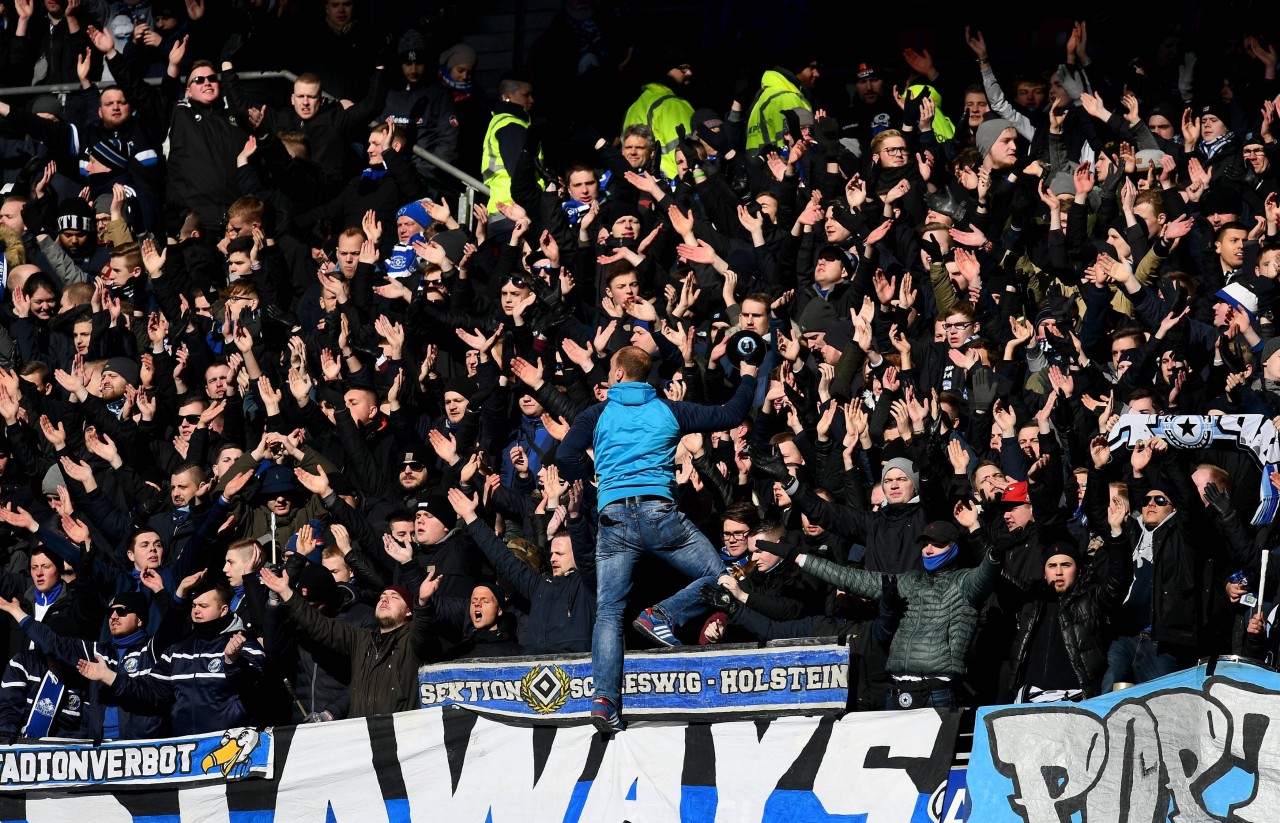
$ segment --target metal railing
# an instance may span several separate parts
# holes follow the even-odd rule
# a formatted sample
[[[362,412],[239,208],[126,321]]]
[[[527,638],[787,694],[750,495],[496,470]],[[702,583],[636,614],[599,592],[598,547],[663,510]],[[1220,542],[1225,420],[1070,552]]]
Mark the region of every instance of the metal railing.
[[[419,146],[413,146],[413,153],[429,163],[436,169],[457,181],[462,187],[455,213],[456,219],[469,227],[473,227],[472,207],[479,195],[487,198],[490,192],[489,187],[476,178]],[[79,83],[62,83],[0,88],[0,98],[46,94],[63,95],[79,91],[83,88]],[[235,73],[238,79],[247,81],[281,79],[293,82],[297,80],[297,74],[286,70],[270,71],[248,71]],[[143,78],[148,85],[161,85],[162,78]],[[336,99],[324,92],[325,97],[331,101]]]

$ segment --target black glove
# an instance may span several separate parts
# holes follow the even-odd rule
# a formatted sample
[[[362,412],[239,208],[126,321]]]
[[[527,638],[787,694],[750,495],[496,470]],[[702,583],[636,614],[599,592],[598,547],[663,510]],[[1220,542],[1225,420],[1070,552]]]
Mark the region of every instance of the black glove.
[[[1213,483],[1207,483],[1203,490],[1210,509],[1220,518],[1225,519],[1235,514],[1230,496],[1219,490]]]
[[[887,610],[896,614],[904,614],[907,609],[907,602],[900,594],[895,577],[885,573],[882,577],[882,602]]]
[[[763,479],[770,481],[776,481],[786,486],[791,482],[792,478],[781,456],[771,447],[755,445],[751,449],[752,472],[756,474]]]
[[[819,416],[813,405],[792,386],[786,386],[784,390],[795,410],[800,423],[807,431],[815,428],[819,420]]]
[[[699,591],[699,599],[714,611],[723,612],[730,616],[734,614],[742,605],[728,590],[721,586],[703,585]]]
[[[744,109],[750,109],[751,105],[754,100],[756,93],[760,90],[759,74],[753,76],[749,75],[739,78],[735,84],[733,90],[733,100],[738,102],[742,105]]]
[[[794,561],[796,556],[801,553],[800,534],[793,532],[785,534],[780,542],[769,541],[757,538],[756,543],[757,548],[775,555],[784,560]]]
[[[971,389],[971,406],[974,412],[990,413],[996,397],[997,387],[994,372],[989,367],[981,366],[975,366],[970,375]]]
[[[811,135],[828,159],[833,159],[843,150],[839,143],[840,127],[838,120],[830,115],[825,115],[816,121],[815,127],[811,129]]]
[[[902,114],[902,121],[903,125],[910,129],[915,130],[919,129],[919,124],[921,104],[921,97],[928,92],[921,90],[920,94],[905,96]]]

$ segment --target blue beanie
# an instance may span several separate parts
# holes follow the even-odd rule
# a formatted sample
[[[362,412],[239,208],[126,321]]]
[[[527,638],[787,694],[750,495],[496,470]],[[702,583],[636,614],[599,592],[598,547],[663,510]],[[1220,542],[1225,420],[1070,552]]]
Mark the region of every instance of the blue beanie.
[[[402,216],[406,216],[414,220],[424,229],[430,225],[433,221],[420,201],[415,200],[405,205],[399,209],[396,215],[397,219]]]

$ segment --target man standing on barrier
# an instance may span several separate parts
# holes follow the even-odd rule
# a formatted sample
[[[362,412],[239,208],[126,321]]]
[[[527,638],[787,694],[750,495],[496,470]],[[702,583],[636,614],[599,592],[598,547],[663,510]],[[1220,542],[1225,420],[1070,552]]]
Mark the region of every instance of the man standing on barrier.
[[[592,723],[607,735],[625,729],[620,713],[623,660],[621,620],[635,562],[642,553],[652,553],[694,580],[678,593],[640,614],[632,625],[663,646],[679,645],[673,629],[707,610],[698,595],[703,584],[712,584],[723,572],[723,564],[711,543],[675,505],[674,455],[683,434],[726,430],[745,419],[755,390],[758,365],[765,349],[759,338],[743,346],[742,379],[730,401],[719,407],[664,400],[648,382],[653,363],[645,350],[628,345],[610,358],[608,399],[579,415],[559,448],[558,461],[563,479],[571,481],[591,476],[586,459],[588,446],[594,446],[595,472],[598,478],[597,615],[591,647],[595,692],[591,707]]]

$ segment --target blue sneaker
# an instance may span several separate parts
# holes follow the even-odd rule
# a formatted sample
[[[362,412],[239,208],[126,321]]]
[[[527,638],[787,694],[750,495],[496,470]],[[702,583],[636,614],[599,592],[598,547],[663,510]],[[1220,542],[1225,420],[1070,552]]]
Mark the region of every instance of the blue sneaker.
[[[638,615],[633,622],[633,627],[660,645],[671,647],[683,645],[674,632],[672,624],[659,612],[652,608],[648,608]]]
[[[590,714],[592,724],[601,734],[610,735],[625,730],[626,726],[625,722],[621,719],[619,709],[608,699],[600,695],[592,699]]]

